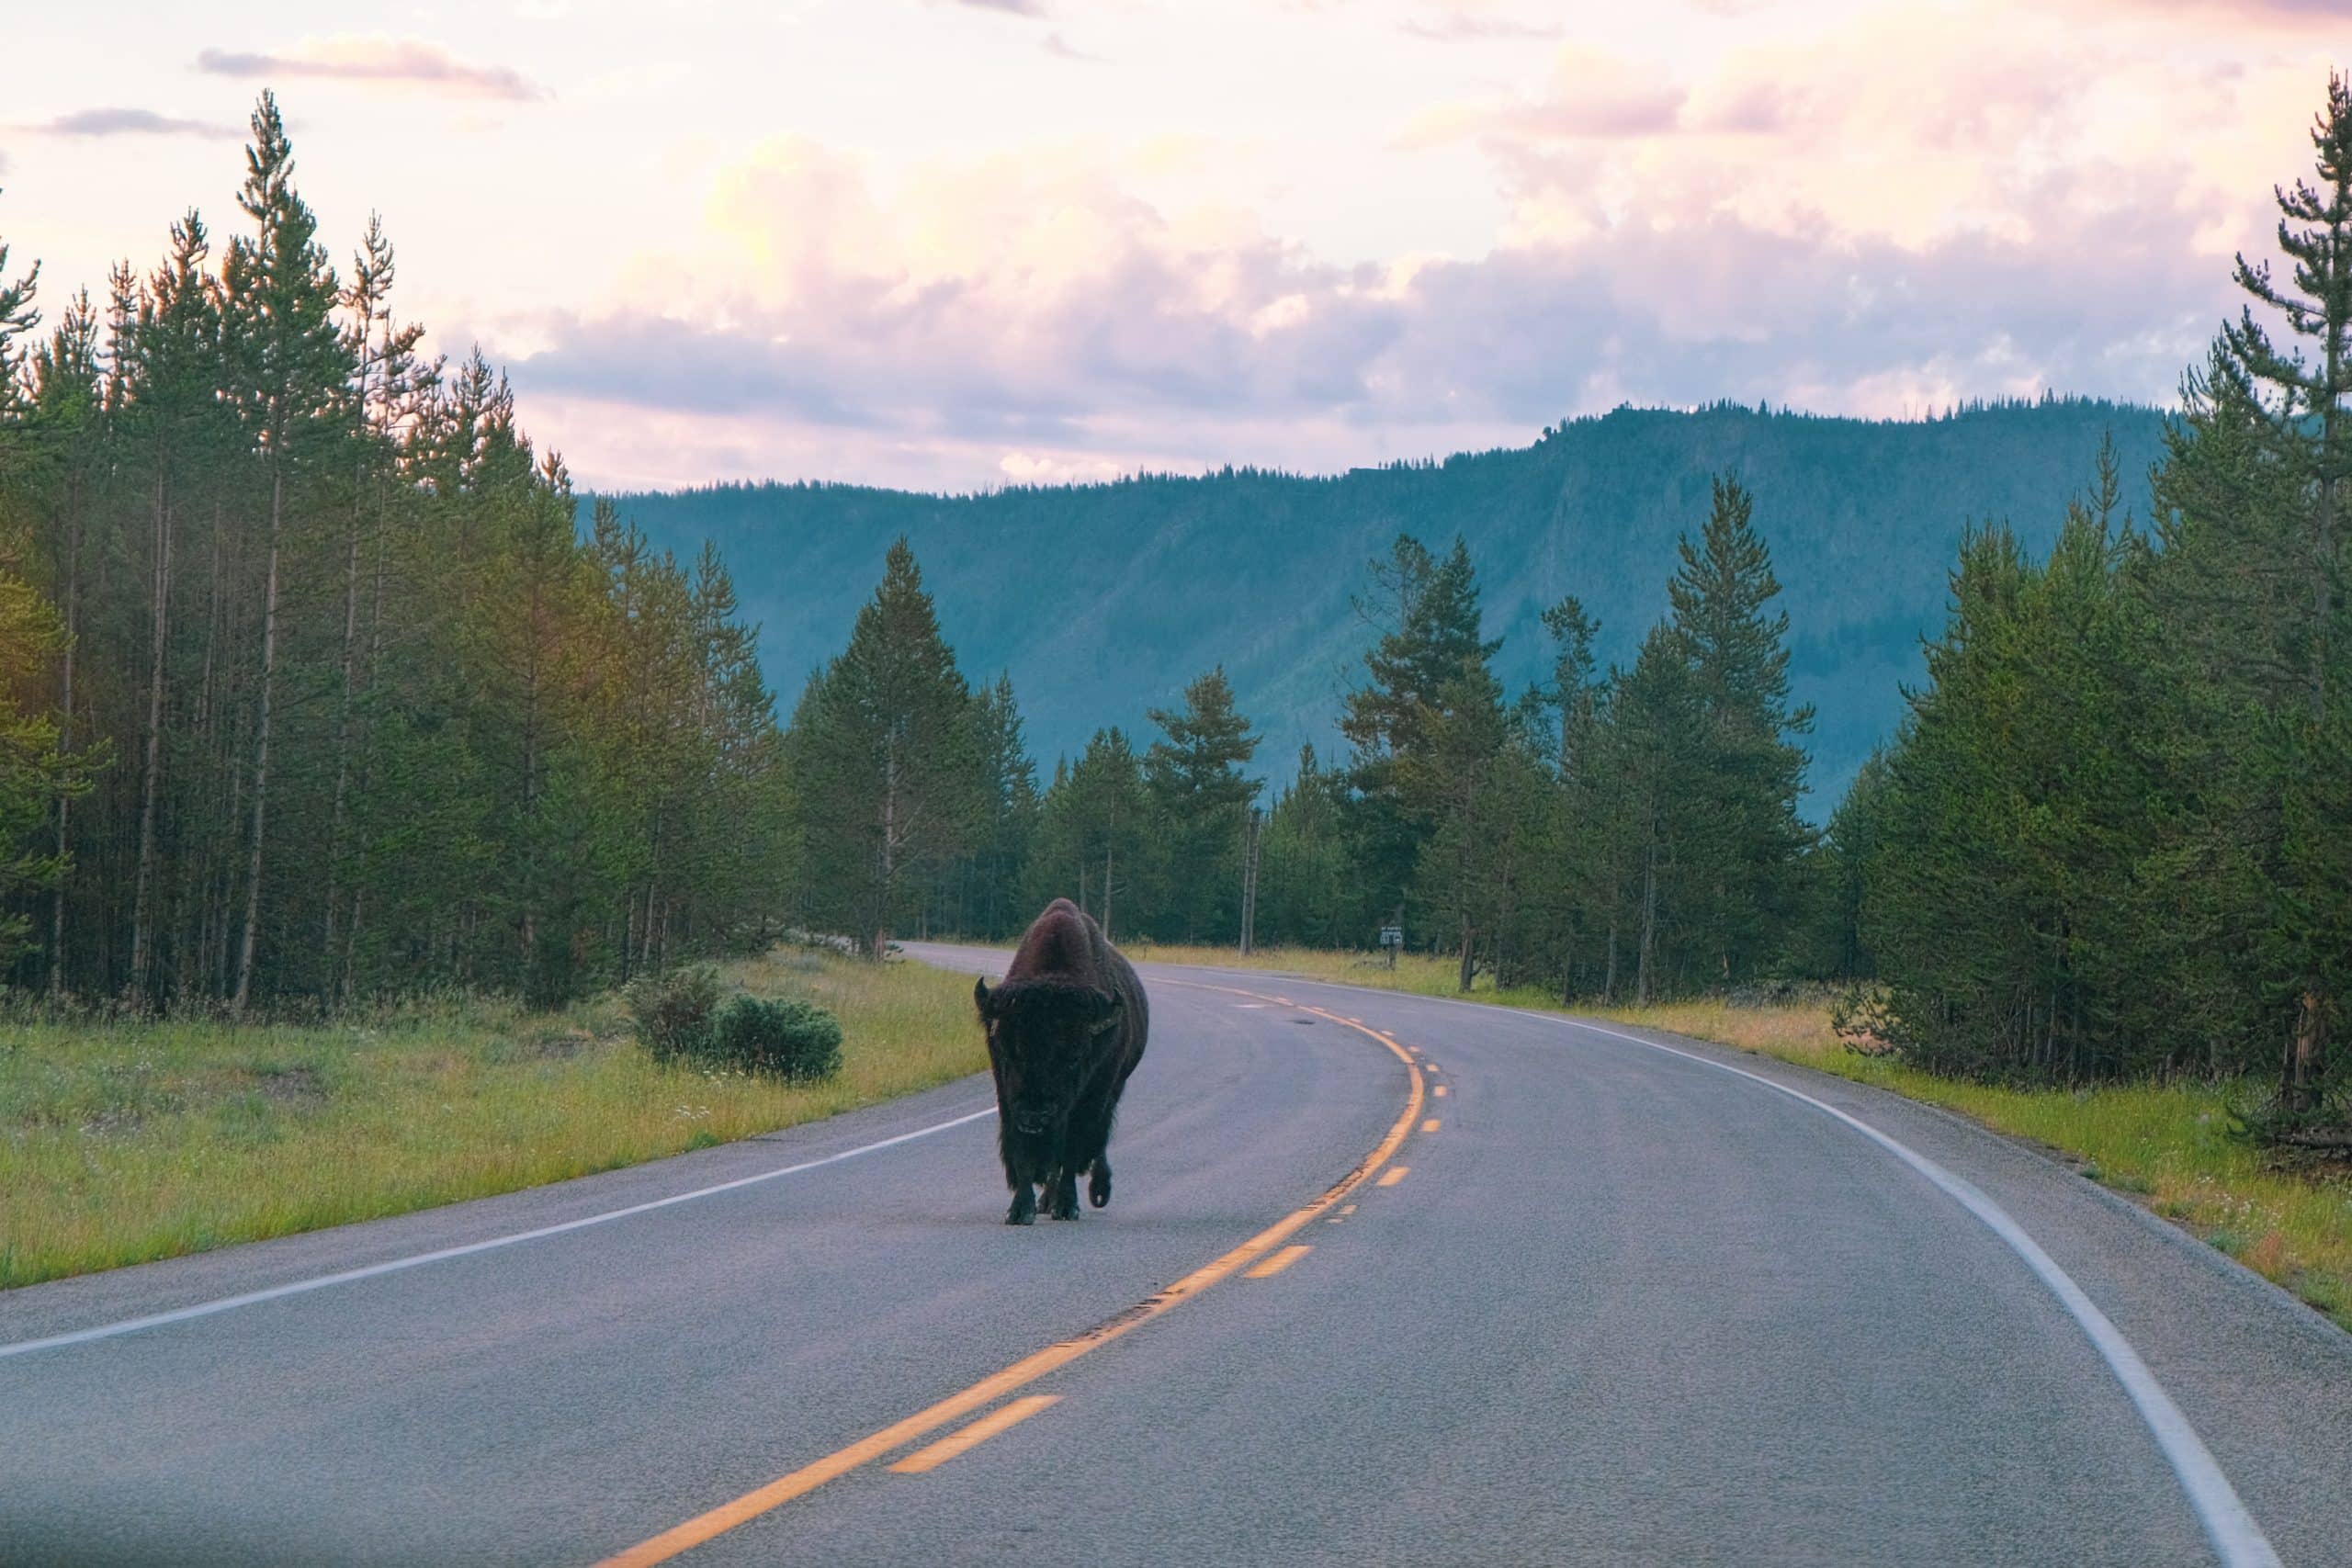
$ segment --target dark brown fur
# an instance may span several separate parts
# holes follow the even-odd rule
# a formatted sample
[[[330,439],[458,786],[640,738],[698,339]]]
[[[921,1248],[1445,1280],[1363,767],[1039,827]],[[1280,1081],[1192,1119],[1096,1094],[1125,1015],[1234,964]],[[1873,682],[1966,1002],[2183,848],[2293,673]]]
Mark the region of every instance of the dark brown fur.
[[[1027,931],[1000,987],[976,983],[975,998],[985,1030],[999,1097],[1001,1156],[1013,1196],[1008,1224],[1032,1224],[1038,1206],[1037,1187],[1051,1217],[1078,1219],[1077,1177],[1089,1174],[1089,1197],[1096,1208],[1107,1205],[1112,1189],[1107,1146],[1121,1091],[1143,1055],[1148,1030],[1148,1005],[1140,979],[1091,919],[1068,899],[1057,898]]]

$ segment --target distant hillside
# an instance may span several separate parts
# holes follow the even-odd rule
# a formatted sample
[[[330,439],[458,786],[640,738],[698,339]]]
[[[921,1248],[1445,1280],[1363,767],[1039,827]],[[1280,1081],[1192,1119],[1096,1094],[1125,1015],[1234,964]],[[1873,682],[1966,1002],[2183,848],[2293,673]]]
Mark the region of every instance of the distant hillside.
[[[733,572],[746,615],[762,623],[766,668],[787,712],[808,671],[841,647],[895,536],[910,539],[966,672],[978,680],[1009,668],[1041,765],[1109,723],[1149,733],[1145,709],[1171,701],[1188,677],[1221,661],[1267,740],[1259,760],[1270,777],[1285,777],[1302,740],[1336,752],[1332,720],[1371,632],[1350,608],[1368,560],[1403,529],[1441,547],[1461,532],[1480,570],[1489,633],[1505,637],[1499,663],[1514,693],[1547,661],[1538,613],[1564,593],[1576,592],[1601,620],[1603,658],[1624,659],[1663,609],[1678,536],[1703,520],[1712,474],[1730,470],[1752,489],[1792,619],[1795,691],[1818,708],[1811,811],[1824,815],[1860,762],[1901,716],[1900,685],[1919,677],[1918,637],[1940,626],[1952,553],[1967,524],[2006,518],[2036,550],[2052,539],[2065,502],[2086,486],[2101,434],[2113,432],[2136,510],[2145,512],[2143,475],[2161,452],[2161,412],[2098,400],[1989,406],[1924,423],[1872,423],[1719,407],[1696,412],[1625,410],[1550,429],[1532,446],[1316,478],[1247,471],[950,498],[838,485],[739,485],[612,498],[659,543],[686,554],[715,539]]]

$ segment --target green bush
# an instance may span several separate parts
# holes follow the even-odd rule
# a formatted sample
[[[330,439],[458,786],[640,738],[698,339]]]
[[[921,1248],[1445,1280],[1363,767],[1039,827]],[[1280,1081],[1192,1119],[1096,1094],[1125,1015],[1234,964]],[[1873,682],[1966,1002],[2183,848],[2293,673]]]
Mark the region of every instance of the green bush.
[[[718,1013],[712,1032],[712,1055],[716,1062],[748,1072],[768,1074],[797,1082],[815,1082],[831,1077],[840,1069],[842,1032],[833,1014],[812,1001],[790,998],[768,999],[742,994],[730,999]]]
[[[715,966],[696,964],[639,977],[625,987],[622,997],[639,1037],[658,1063],[680,1057],[698,1059],[709,1056],[713,1044],[713,1024],[719,996],[719,981]]]

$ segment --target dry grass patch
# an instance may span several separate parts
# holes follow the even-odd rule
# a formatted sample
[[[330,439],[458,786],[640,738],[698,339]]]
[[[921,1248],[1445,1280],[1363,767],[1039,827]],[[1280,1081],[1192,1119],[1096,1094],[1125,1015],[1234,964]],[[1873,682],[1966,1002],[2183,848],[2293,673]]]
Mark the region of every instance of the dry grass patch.
[[[616,1168],[799,1123],[959,1077],[987,1066],[965,978],[904,963],[876,966],[814,953],[782,953],[729,966],[726,978],[758,993],[812,995],[842,1020],[843,1068],[832,1081],[807,1086],[652,1065],[609,998],[554,1014],[531,1014],[497,1000],[456,999],[410,1007],[364,1021],[297,1026],[169,1021],[97,1025],[0,1023],[0,1288],[457,1201]]]

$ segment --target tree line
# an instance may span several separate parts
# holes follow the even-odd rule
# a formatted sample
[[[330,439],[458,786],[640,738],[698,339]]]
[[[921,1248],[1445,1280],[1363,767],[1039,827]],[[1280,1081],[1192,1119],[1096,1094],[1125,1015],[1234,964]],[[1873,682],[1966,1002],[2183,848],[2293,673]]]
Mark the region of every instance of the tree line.
[[[1105,728],[1040,786],[1006,681],[974,693],[956,671],[903,540],[846,653],[813,678],[794,726],[796,812],[808,911],[879,943],[899,930],[1006,934],[1046,895],[1073,896],[1124,935],[1226,942],[1238,935],[1244,856],[1256,853],[1260,940],[1361,947],[1385,923],[1454,958],[1464,989],[1480,972],[1563,997],[1640,1000],[1787,977],[1851,984],[1843,1019],[1857,1043],[1949,1072],[2051,1082],[2173,1073],[2275,1075],[2278,1092],[2253,1119],[2279,1137],[2343,1146],[2347,1082],[2337,1041],[2352,976],[2352,624],[2347,624],[2345,501],[2352,445],[2352,96],[2336,77],[2313,130],[2314,175],[2278,194],[2284,275],[2239,260],[2247,307],[2188,375],[2139,521],[2112,444],[2094,455],[2046,558],[2032,559],[2006,521],[1973,528],[1951,574],[1948,619],[1894,739],[1865,766],[1821,832],[1799,813],[1810,713],[1789,698],[1789,621],[1747,490],[1723,475],[1680,544],[1666,615],[1623,663],[1597,669],[1595,620],[1571,597],[1543,613],[1548,676],[1507,698],[1464,543],[1439,554],[1408,532],[1368,570],[1357,606],[1380,629],[1341,713],[1338,758],[1306,750],[1259,820],[1256,742],[1220,669],[1194,679],[1148,744]]]
[[[420,354],[421,329],[394,313],[394,248],[372,220],[347,268],[334,265],[295,183],[293,152],[275,99],[265,93],[253,114],[236,231],[223,245],[194,210],[174,224],[158,265],[114,269],[102,304],[78,292],[41,334],[35,269],[13,275],[0,248],[0,969],[20,986],[147,1008],[341,1003],[395,990],[454,984],[558,999],[717,942],[766,911],[781,864],[782,736],[728,576],[713,553],[679,562],[602,507],[582,538],[565,467],[520,432],[509,387],[477,353],[455,367]]]
[[[1236,942],[1349,947],[1392,923],[1475,976],[1577,998],[1638,1001],[1781,979],[1841,980],[1856,1043],[1978,1077],[2072,1081],[2161,1073],[2275,1076],[2264,1129],[2307,1144],[2345,1142],[2342,1015],[2352,972],[2352,649],[2343,509],[2352,446],[2352,94],[2335,77],[2313,132],[2314,175],[2278,193],[2285,275],[2239,261],[2247,306],[2190,373],[2140,512],[2114,447],[2086,457],[2086,482],[2041,559],[2001,521],[1972,530],[1951,576],[1949,615],[1898,731],[1818,831],[1800,810],[1812,713],[1790,698],[1790,622],[1748,489],[1720,474],[1679,543],[1664,616],[1604,668],[1598,620],[1573,596],[1541,614],[1542,678],[1507,693],[1469,549],[1403,533],[1363,573],[1354,605],[1373,628],[1329,756],[1307,747],[1270,797],[1257,736],[1221,667],[1198,673],[1142,736],[1107,727],[1041,775],[1009,679],[967,680],[904,538],[849,633],[781,727],[716,554],[681,564],[599,503],[582,532],[563,466],[519,433],[510,391],[481,358],[429,363],[391,310],[392,250],[375,226],[343,275],[319,245],[274,101],[257,107],[237,233],[221,252],[190,212],[153,271],[115,270],[104,308],[76,295],[40,336],[33,275],[0,270],[0,951],[16,983],[132,1004],[343,999],[436,983],[561,997],[790,917],[879,952],[907,934],[1010,935],[1050,896],[1074,897],[1122,938]]]
[[[1577,997],[1639,999],[1747,981],[1795,963],[1832,972],[1854,948],[1824,891],[1836,840],[1818,841],[1798,816],[1808,713],[1789,704],[1785,615],[1747,491],[1726,478],[1673,576],[1672,606],[1629,668],[1595,671],[1593,622],[1573,598],[1550,610],[1554,676],[1509,701],[1492,666],[1499,643],[1483,637],[1476,573],[1462,540],[1441,556],[1408,534],[1369,569],[1361,607],[1382,628],[1340,723],[1349,761],[1329,767],[1309,749],[1270,804],[1252,768],[1259,743],[1219,668],[1191,680],[1177,705],[1151,711],[1148,743],[1109,726],[1039,783],[1008,679],[974,689],[956,667],[910,549],[899,541],[843,652],[810,679],[786,737],[804,918],[882,953],[895,934],[1012,934],[1047,897],[1072,897],[1122,937],[1229,944],[1241,933],[1245,857],[1258,852],[1257,941],[1362,947],[1391,921],[1456,957],[1465,989],[1476,972]],[[1791,947],[1792,928],[1819,934],[1811,950]]]
[[[2122,479],[2108,457],[2044,560],[2030,559],[2005,526],[1979,530],[1961,552],[1947,630],[1928,649],[1929,677],[1892,750],[1865,772],[1841,814],[1863,854],[1863,935],[1882,985],[1858,1022],[1890,1047],[1945,1071],[2066,1079],[2177,1072],[2274,1075],[2276,1100],[2253,1116],[2261,1129],[2290,1141],[2352,1147],[2342,1030],[2352,985],[2352,626],[2346,609],[2346,481],[2352,479],[2352,88],[2335,76],[2312,133],[2312,174],[2277,192],[2283,276],[2239,257],[2234,273],[2246,304],[2188,375],[2143,519],[2124,504]]]

